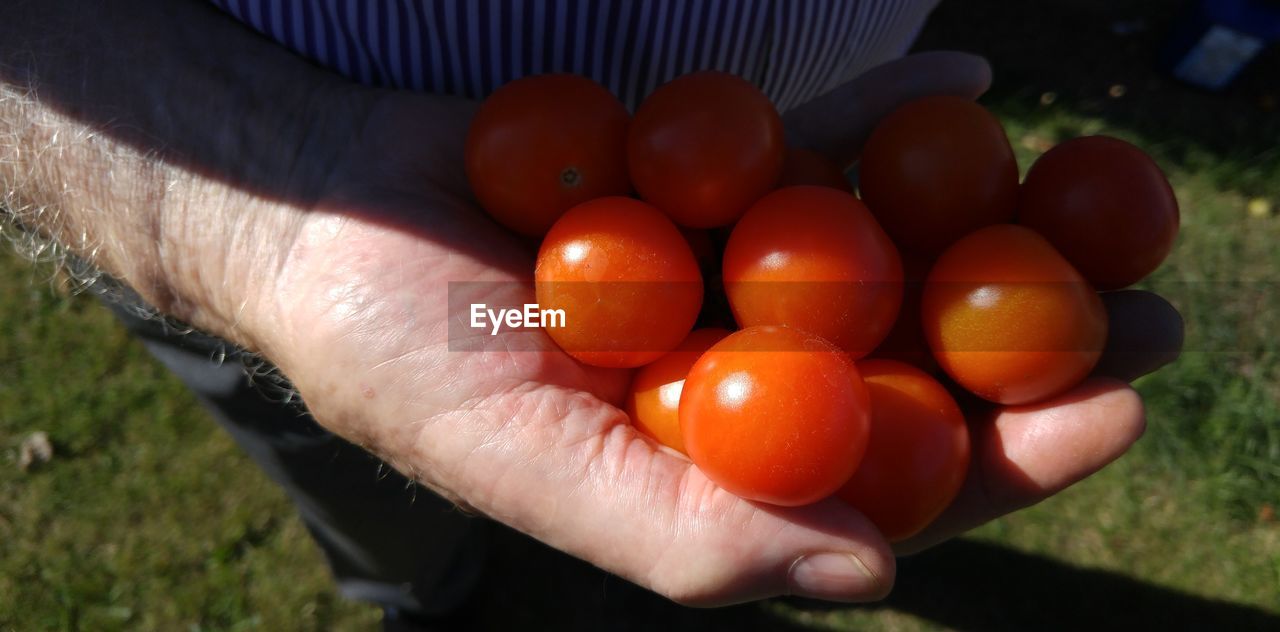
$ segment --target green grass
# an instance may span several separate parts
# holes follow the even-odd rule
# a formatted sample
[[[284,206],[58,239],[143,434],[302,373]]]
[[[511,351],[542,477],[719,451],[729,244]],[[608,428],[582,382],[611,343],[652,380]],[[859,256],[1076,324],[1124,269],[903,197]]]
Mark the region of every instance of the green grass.
[[[1183,208],[1183,230],[1173,257],[1146,285],[1167,295],[1187,318],[1187,352],[1177,364],[1139,382],[1150,416],[1147,435],[1117,464],[1049,501],[981,528],[963,540],[903,563],[898,589],[886,604],[857,608],[779,600],[714,611],[685,610],[508,532],[499,533],[480,597],[483,626],[594,629],[626,622],[637,628],[880,629],[1091,627],[1103,624],[1246,627],[1280,626],[1280,461],[1280,247],[1280,217],[1247,214],[1248,202],[1259,197],[1280,208],[1280,115],[1273,111],[1280,52],[1274,49],[1225,96],[1184,88],[1151,69],[1157,46],[1173,12],[1163,0],[1014,3],[985,1],[943,3],[920,46],[974,50],[992,58],[997,82],[984,102],[1003,118],[1024,170],[1045,145],[1081,133],[1110,133],[1144,146],[1167,169]],[[285,499],[199,410],[180,384],[147,356],[91,298],[55,291],[49,270],[0,253],[0,521],[0,629],[368,629],[376,626],[377,610],[337,598],[320,556]],[[36,429],[49,432],[58,451],[50,465],[27,474],[16,468],[21,439]],[[1145,19],[1146,29],[1128,37],[1110,33],[1109,23]],[[1117,83],[1127,87],[1122,98],[1107,95]]]
[[[1275,111],[1276,85],[1266,79],[1280,73],[1280,48],[1275,47],[1224,96],[1199,92],[1152,73],[1151,66],[1174,11],[1160,10],[1167,2],[1050,2],[1014,9],[987,3],[973,15],[963,15],[951,4],[936,17],[946,38],[962,33],[960,46],[984,51],[995,60],[998,81],[985,101],[1004,119],[1024,169],[1030,165],[1038,147],[1076,135],[1105,133],[1123,137],[1148,150],[1169,173],[1182,208],[1183,229],[1173,256],[1144,286],[1159,291],[1178,307],[1187,322],[1186,353],[1176,366],[1142,382],[1152,422],[1148,436],[1137,446],[1135,459],[1148,462],[1181,489],[1194,489],[1196,498],[1237,521],[1246,522],[1280,502],[1280,342],[1277,338],[1280,309],[1280,249],[1275,246],[1280,227],[1276,214],[1258,218],[1246,212],[1250,200],[1264,200],[1274,208],[1280,203],[1280,118]],[[970,33],[944,26],[951,19],[1004,20],[1019,26],[978,42]],[[1147,31],[1120,37],[1106,30],[1113,21],[1145,19]],[[1070,58],[1047,64],[1050,57],[1024,54],[1052,47]],[[1112,98],[1106,91],[1115,84],[1128,86],[1122,98]],[[1056,95],[1049,105],[1040,97],[1048,91]]]
[[[0,629],[281,629],[349,627],[378,617],[370,609],[337,599],[318,552],[283,496],[201,411],[182,385],[147,355],[92,298],[54,293],[46,268],[34,268],[5,250],[0,257],[0,321],[7,324],[0,342]],[[48,431],[56,450],[52,463],[31,473],[20,472],[16,464],[20,441],[33,431]]]

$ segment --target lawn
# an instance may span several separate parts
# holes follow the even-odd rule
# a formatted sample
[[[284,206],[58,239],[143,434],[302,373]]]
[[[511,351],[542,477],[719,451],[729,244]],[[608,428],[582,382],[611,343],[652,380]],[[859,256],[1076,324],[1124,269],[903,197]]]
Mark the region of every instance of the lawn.
[[[1148,404],[1148,433],[1122,461],[1049,501],[984,527],[963,538],[901,563],[899,586],[887,602],[861,608],[782,599],[718,610],[687,610],[510,532],[499,532],[478,600],[480,627],[687,629],[721,628],[853,630],[1189,627],[1231,629],[1280,628],[1280,402],[1280,215],[1280,51],[1274,47],[1225,94],[1208,94],[1171,81],[1155,68],[1158,49],[1176,13],[1165,0],[1007,2],[944,2],[923,34],[919,48],[956,48],[988,54],[996,71],[995,87],[982,101],[1003,119],[1024,169],[1051,143],[1080,134],[1109,133],[1147,148],[1168,171],[1183,209],[1183,229],[1174,255],[1146,286],[1164,293],[1187,318],[1187,351],[1178,363],[1137,383]],[[0,625],[0,629],[278,630],[376,628],[379,611],[337,597],[318,551],[282,495],[201,411],[182,386],[121,331],[95,299],[70,292],[48,265],[35,265],[0,248]],[[27,473],[17,467],[19,444],[33,431],[47,431],[56,450],[52,462]]]

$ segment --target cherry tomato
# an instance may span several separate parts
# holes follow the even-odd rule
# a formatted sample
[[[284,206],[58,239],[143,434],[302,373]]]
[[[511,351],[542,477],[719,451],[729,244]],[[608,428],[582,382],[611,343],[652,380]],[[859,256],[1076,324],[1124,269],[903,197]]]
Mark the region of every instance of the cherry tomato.
[[[628,194],[631,190],[626,163],[626,140],[629,116],[624,105],[603,87],[586,78],[567,74],[547,74],[519,79],[502,86],[484,101],[470,126],[465,149],[465,166],[470,185],[482,207],[500,223],[525,235],[542,236],[562,213],[575,205],[599,197]]]
[[[943,253],[931,270],[924,289],[922,319],[928,342],[941,368],[963,387],[981,397],[1002,404],[1029,404],[1059,394],[1082,380],[1096,364],[1107,338],[1107,318],[1102,302],[1087,281],[1039,234],[1022,226],[998,225],[982,229],[960,240]]]
[[[1171,251],[1179,228],[1179,208],[1171,186],[1156,163],[1140,149],[1122,140],[1103,136],[1093,136],[1070,140],[1056,146],[1037,160],[1028,172],[1019,197],[1018,221],[1044,235],[1080,273],[1100,290],[1116,289],[1132,285],[1154,271]]]
[[[697,263],[680,230],[656,208],[631,198],[605,197],[582,204],[566,212],[548,232],[538,255],[535,273],[537,299],[541,310],[564,310],[564,327],[547,328],[548,335],[566,352],[585,363],[604,367],[636,367],[651,362],[677,346],[691,330],[701,306],[703,287]]]
[[[890,542],[904,540],[918,533],[935,520],[953,500],[966,476],[970,455],[970,439],[964,417],[958,405],[939,382],[911,365],[889,360],[865,360],[857,364],[870,395],[871,413],[870,438],[866,452],[854,476],[838,491],[838,496],[866,515]]]
[[[679,405],[679,419],[688,455],[705,475],[730,492],[747,499],[785,506],[806,505],[831,495],[853,474],[866,448],[869,426],[869,395],[855,366],[839,349],[817,336],[785,327],[752,327],[733,333],[705,352],[688,373]]]
[[[783,325],[811,332],[836,344],[856,358],[867,354],[876,347],[892,327],[900,305],[902,292],[902,268],[896,248],[863,204],[852,195],[828,187],[798,186],[777,190],[758,201],[736,225],[726,246],[723,268],[724,283],[735,318],[741,326]]]
[[[679,423],[678,410],[682,389],[689,370],[704,352],[729,334],[729,330],[714,328],[705,328],[692,331],[676,349],[638,370],[632,382],[627,400],[627,411],[635,427],[659,442],[682,453],[686,453]]]
[[[834,162],[817,152],[811,150],[793,147],[787,149],[783,170],[776,186],[780,188],[798,185],[807,185],[826,186],[854,194],[852,185],[842,169]]]
[[[921,308],[924,283],[933,262],[923,257],[909,255],[903,257],[904,276],[902,306],[889,333],[870,356],[874,358],[901,361],[912,365],[930,374],[936,374],[940,369],[926,341],[921,320]]]
[[[1018,186],[1018,171],[1012,148],[998,120],[987,110],[967,99],[951,96],[930,96],[907,103],[882,120],[873,131],[862,153],[859,170],[861,196],[899,248],[926,255],[936,254],[961,237],[983,226],[1011,221],[1014,215]]]
[[[782,119],[765,95],[747,81],[725,72],[705,71],[681,76],[655,90],[638,108],[629,133],[627,147],[631,178],[641,197],[669,214],[679,224],[698,229],[732,224],[755,201],[773,188],[782,170],[785,150]]]

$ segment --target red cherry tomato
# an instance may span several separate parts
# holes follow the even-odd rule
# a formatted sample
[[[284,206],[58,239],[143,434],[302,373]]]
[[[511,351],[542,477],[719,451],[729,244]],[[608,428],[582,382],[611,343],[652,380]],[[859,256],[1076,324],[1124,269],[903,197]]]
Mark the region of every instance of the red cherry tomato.
[[[1074,267],[1100,290],[1116,289],[1132,285],[1154,271],[1171,251],[1179,228],[1179,208],[1172,189],[1161,170],[1147,154],[1129,143],[1104,135],[1067,140],[1040,157],[1030,169],[1020,192],[1018,221],[1044,235]]]
[[[624,105],[606,89],[587,78],[564,74],[551,74],[518,79],[499,88],[484,101],[470,127],[465,149],[465,167],[471,187],[482,207],[503,225],[528,236],[544,235],[559,216],[575,205],[599,197],[630,193],[625,148],[629,116]]]
[[[780,188],[799,185],[828,186],[851,194],[855,191],[843,170],[834,162],[815,151],[799,148],[788,148],[782,173],[776,186]]]
[[[987,110],[967,99],[950,96],[931,96],[907,103],[887,116],[873,131],[863,151],[859,168],[859,181],[862,198],[900,249],[927,255],[935,254],[965,235],[984,226],[1011,221],[1014,215],[1018,186],[1018,171],[1012,148],[998,120]]]
[[[970,455],[970,440],[963,414],[955,401],[938,381],[911,365],[889,360],[865,360],[857,364],[870,395],[871,413],[871,432],[866,453],[854,475],[837,494],[868,517],[891,543],[904,540],[918,533],[935,520],[953,500],[966,476]]]
[[[755,201],[773,188],[782,169],[785,149],[783,124],[779,115],[766,96],[747,81],[725,72],[707,71],[683,75],[655,90],[638,108],[629,133],[627,148],[631,178],[642,198],[660,208],[682,226],[707,228],[731,224]]]
[[[689,370],[704,352],[729,334],[729,330],[714,328],[696,329],[674,350],[655,361],[639,369],[632,382],[627,400],[627,411],[635,427],[659,442],[682,453],[686,452],[679,423],[678,410],[682,389]]]
[[[733,312],[740,326],[783,325],[807,331],[829,340],[857,358],[867,354],[876,347],[892,327],[901,302],[902,272],[897,250],[864,205],[851,195],[828,187],[798,186],[777,190],[757,202],[735,227],[724,250],[723,279]]]
[[[930,346],[942,369],[964,388],[983,398],[1002,404],[1027,404],[1059,394],[1082,380],[1096,364],[1107,337],[1107,319],[1103,304],[1091,287],[1043,237],[1025,226],[999,225],[982,229],[960,240],[941,255],[928,276],[923,297],[922,323]]]
[[[638,367],[660,357],[678,345],[692,329],[701,305],[703,288],[698,265],[681,232],[665,215],[650,205],[629,198],[611,197],[594,200],[568,210],[553,226],[542,243],[535,270],[536,292],[540,309],[564,310],[566,326],[549,328],[547,332],[562,349],[584,363],[607,367]]]
[[[839,349],[819,337],[786,327],[753,327],[731,334],[703,354],[688,373],[679,407],[679,419],[688,456],[711,480],[740,497],[787,507],[813,503],[834,493],[854,472],[865,450],[869,426],[869,398],[856,367]]]

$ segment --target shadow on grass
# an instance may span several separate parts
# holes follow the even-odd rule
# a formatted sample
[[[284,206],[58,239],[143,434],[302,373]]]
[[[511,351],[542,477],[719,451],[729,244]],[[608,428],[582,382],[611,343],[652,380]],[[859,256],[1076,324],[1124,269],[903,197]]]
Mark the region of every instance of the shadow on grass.
[[[560,631],[587,630],[659,630],[666,632],[727,629],[748,631],[765,630],[782,632],[811,629],[768,611],[759,603],[712,609],[687,608],[558,551],[505,527],[495,524],[485,575],[478,587],[474,629],[495,630],[543,629]]]
[[[1146,583],[1116,573],[1079,568],[1050,558],[1016,551],[992,544],[958,539],[916,557],[901,559],[898,586],[883,606],[922,617],[952,628],[967,630],[1085,629],[1205,629],[1238,630],[1280,629],[1280,615],[1252,607],[1200,597]]]
[[[1138,581],[1117,573],[1079,568],[1042,556],[1024,553],[983,542],[956,540],[900,562],[897,586],[886,602],[864,606],[851,606],[798,599],[782,599],[772,607],[764,602],[716,609],[694,609],[681,606],[509,530],[497,530],[486,576],[480,587],[476,629],[637,630],[813,630],[802,621],[806,613],[822,614],[822,629],[841,629],[839,612],[892,610],[912,614],[947,628],[963,630],[1124,629],[1200,629],[1245,630],[1280,629],[1280,615],[1249,606],[1208,599]]]

